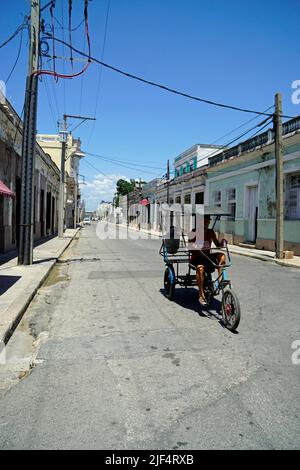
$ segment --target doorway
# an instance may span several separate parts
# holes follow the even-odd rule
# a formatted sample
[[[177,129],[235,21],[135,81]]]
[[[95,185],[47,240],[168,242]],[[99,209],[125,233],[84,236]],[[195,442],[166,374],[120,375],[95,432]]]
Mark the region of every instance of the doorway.
[[[257,235],[257,228],[258,206],[258,186],[247,186],[246,209],[246,218],[247,222],[246,235],[246,240],[250,242],[255,243]]]

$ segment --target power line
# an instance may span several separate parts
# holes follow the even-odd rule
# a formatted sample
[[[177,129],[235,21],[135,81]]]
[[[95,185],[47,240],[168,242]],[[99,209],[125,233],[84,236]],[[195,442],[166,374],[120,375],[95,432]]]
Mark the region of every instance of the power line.
[[[84,76],[82,73],[81,77],[80,92],[79,109],[79,115],[81,115],[82,102],[83,86],[83,80]],[[83,43],[83,49],[85,53],[85,40],[86,38],[84,34]]]
[[[250,138],[246,140],[249,140],[256,136],[256,135],[267,127],[269,126],[270,122],[267,122],[263,127],[249,137]],[[222,170],[217,170],[213,173],[221,173],[224,171]],[[225,149],[228,150],[230,149]],[[213,156],[212,154],[211,156]]]
[[[63,108],[64,113],[66,113],[66,84],[64,79],[63,84],[63,100],[64,105]],[[63,5],[63,0],[61,0],[61,10],[62,22],[63,28],[62,27],[63,42],[64,40],[64,22]],[[65,69],[64,60],[63,63],[63,74],[65,74]],[[64,43],[63,46],[63,56],[65,56],[65,52]]]
[[[57,120],[55,118],[55,114],[51,98],[48,88],[46,80],[43,81],[46,92],[46,94],[49,106],[53,121],[54,125],[55,128]]]
[[[101,60],[105,59],[104,58],[105,49],[107,36],[107,30],[108,22],[110,7],[110,0],[108,0],[107,7],[106,18],[104,32],[103,46],[102,49]],[[96,101],[95,106],[94,117],[96,116],[98,105],[98,101],[100,92],[100,88],[102,79],[102,74],[103,68],[101,67],[99,71],[97,87],[96,96]]]
[[[89,166],[94,170],[98,172],[110,180],[115,182],[115,178],[113,178],[109,176],[100,170],[92,164],[85,159],[83,159],[83,162]]]
[[[25,16],[23,22],[9,38],[0,45],[0,49],[7,45],[10,41],[14,39],[19,33],[21,31],[27,26],[28,19],[29,18]]]
[[[113,161],[109,160],[110,163],[114,165],[122,167],[133,170],[137,170],[137,168],[136,167],[140,165],[132,166],[126,164],[120,163]],[[152,172],[147,171],[149,170],[139,169],[141,172],[149,174],[153,176],[157,176],[157,174]],[[99,158],[98,156],[92,155],[91,156],[95,158]]]
[[[211,145],[215,144],[221,140],[229,135],[230,135],[237,130],[238,130],[251,122],[255,121],[254,120],[259,118],[261,116],[256,116],[248,120],[239,126],[230,131],[217,139],[214,142],[213,141]],[[273,108],[274,108],[274,105],[269,106],[267,109],[263,111],[264,113],[268,111]]]
[[[107,5],[106,19],[105,23],[104,32],[104,36],[102,50],[101,59],[103,62],[104,58],[105,48],[106,44],[107,32],[108,20],[109,16],[110,4],[110,0],[108,0]],[[94,117],[96,117],[100,92],[100,88],[102,81],[102,75],[103,67],[101,67],[99,71],[98,78],[96,94],[96,100],[95,104]],[[88,149],[95,127],[95,120],[92,124],[92,127],[90,135],[88,140],[87,147]]]
[[[263,129],[269,124],[271,117],[270,117],[253,127],[248,130],[229,142],[225,145],[224,146],[223,152],[228,150],[231,148],[227,148],[235,142],[239,140],[257,127],[259,127],[265,123],[267,121],[268,121],[266,125],[262,129],[258,129],[258,131],[253,135],[255,135]],[[210,158],[211,157],[217,154],[222,153],[222,149],[217,149],[213,152],[210,152],[205,155],[200,159],[196,162],[200,162],[204,160],[208,157]],[[254,136],[250,136],[247,140],[251,139]]]
[[[14,63],[12,68],[5,82],[7,84],[11,77],[14,71],[19,59],[22,47],[23,34],[23,30],[22,28],[21,33],[19,47],[18,51],[17,56]]]
[[[54,40],[63,44],[70,48],[74,51],[83,56],[88,57],[89,60],[97,63],[105,67],[118,73],[133,79],[147,84],[187,98],[196,101],[201,102],[215,106],[247,113],[269,116],[270,117],[274,115],[254,110],[247,109],[221,103],[197,97],[171,88],[148,80],[142,78],[121,70],[95,58],[90,55],[88,55],[72,46],[64,41],[55,37],[54,36]],[[283,115],[280,116],[284,118],[292,119],[294,117]],[[52,37],[48,32],[44,34],[50,39]]]
[[[138,166],[155,169],[164,169],[164,167],[159,167],[151,165],[147,165],[142,163],[139,162],[141,161],[131,160],[122,160],[109,157],[105,157],[101,155],[96,154],[87,152],[85,152],[85,154],[91,156],[103,159],[104,160],[110,162],[118,162],[126,164],[126,163],[133,164],[137,164],[137,166]]]
[[[51,87],[53,96],[54,96],[54,100],[57,114],[57,116],[61,116],[60,111],[60,109],[57,98],[56,91],[54,84],[54,81],[50,78]]]

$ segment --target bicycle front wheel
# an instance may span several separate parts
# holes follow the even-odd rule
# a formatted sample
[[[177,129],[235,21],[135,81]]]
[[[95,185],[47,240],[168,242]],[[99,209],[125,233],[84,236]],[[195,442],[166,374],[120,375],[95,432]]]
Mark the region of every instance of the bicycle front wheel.
[[[222,300],[222,316],[226,327],[231,331],[235,331],[238,326],[240,321],[241,311],[239,301],[236,293],[230,288],[226,288],[223,295]]]

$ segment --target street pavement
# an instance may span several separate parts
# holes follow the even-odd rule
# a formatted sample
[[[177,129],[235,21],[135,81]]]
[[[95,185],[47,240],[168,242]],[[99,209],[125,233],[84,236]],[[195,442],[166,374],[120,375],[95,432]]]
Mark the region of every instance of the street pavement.
[[[46,278],[58,259],[79,231],[79,229],[67,229],[64,234],[63,238],[54,237],[35,247],[33,251],[33,264],[27,266],[18,264],[17,252],[13,252],[13,256],[5,255],[0,257],[0,361],[1,363],[1,353],[3,345],[7,343],[23,315],[27,307],[41,285]]]
[[[164,296],[162,287],[164,264],[158,253],[161,241],[158,237],[149,238],[146,233],[127,232],[126,228],[118,227],[118,239],[114,239],[116,227],[96,223],[89,227],[84,227],[66,251],[30,305],[21,323],[8,343],[5,363],[1,365],[0,410],[0,449],[165,449],[183,451],[191,449],[294,449],[300,446],[300,365],[294,359],[300,357],[292,347],[293,342],[300,339],[299,306],[300,270],[233,254],[233,267],[230,274],[242,308],[241,324],[234,334],[224,328],[217,312],[220,306],[219,298],[210,311],[200,311],[196,289],[177,288],[174,303]]]

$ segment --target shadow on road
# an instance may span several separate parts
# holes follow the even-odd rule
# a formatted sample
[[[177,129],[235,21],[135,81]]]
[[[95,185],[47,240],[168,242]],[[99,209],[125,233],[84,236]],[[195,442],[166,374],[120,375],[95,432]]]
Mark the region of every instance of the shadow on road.
[[[201,307],[198,300],[198,290],[194,288],[179,288],[175,290],[173,302],[185,309],[188,309],[196,312],[200,317],[214,320],[218,321],[221,326],[224,327],[224,323],[221,317],[221,303],[218,299],[214,298],[210,306],[206,307]],[[160,289],[160,293],[165,297],[166,297],[164,289]]]
[[[14,276],[4,275],[0,275],[0,296],[2,295],[8,290],[20,279],[21,279],[21,276]]]

